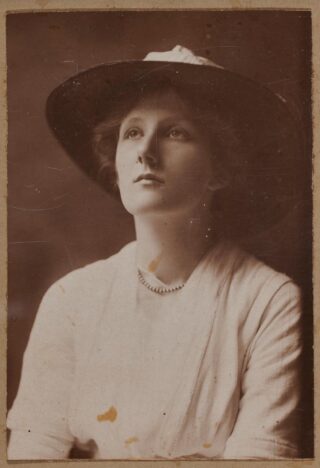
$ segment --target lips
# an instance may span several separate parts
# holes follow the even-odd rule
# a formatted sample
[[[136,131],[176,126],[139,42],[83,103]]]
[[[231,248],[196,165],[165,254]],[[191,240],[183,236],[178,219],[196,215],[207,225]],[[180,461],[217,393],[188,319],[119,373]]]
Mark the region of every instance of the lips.
[[[164,184],[164,180],[158,176],[154,174],[150,173],[144,173],[146,174],[141,174],[136,178],[134,180],[135,183],[140,181],[143,180],[148,180],[153,181]]]

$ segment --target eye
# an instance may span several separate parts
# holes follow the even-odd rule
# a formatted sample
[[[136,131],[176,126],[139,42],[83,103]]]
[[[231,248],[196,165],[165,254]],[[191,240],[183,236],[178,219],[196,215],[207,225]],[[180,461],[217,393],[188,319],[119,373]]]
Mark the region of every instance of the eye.
[[[181,127],[173,127],[168,130],[167,135],[170,139],[177,140],[187,140],[191,137],[190,136],[189,132],[185,129]]]
[[[141,137],[143,133],[142,130],[136,127],[132,128],[127,129],[124,134],[124,139],[136,140],[140,138]]]

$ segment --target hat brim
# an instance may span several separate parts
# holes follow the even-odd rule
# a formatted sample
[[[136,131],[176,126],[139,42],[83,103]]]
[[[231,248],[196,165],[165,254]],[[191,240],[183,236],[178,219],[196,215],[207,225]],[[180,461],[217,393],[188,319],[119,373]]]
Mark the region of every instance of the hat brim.
[[[283,217],[291,206],[298,201],[306,182],[306,171],[308,164],[305,159],[304,143],[299,126],[289,111],[285,102],[266,87],[245,77],[218,67],[167,62],[127,61],[100,65],[85,71],[71,78],[55,89],[50,95],[47,101],[47,116],[48,122],[55,135],[70,156],[90,177],[95,178],[95,172],[92,167],[91,146],[92,132],[102,115],[107,118],[112,109],[107,105],[114,100],[114,95],[121,90],[129,90],[133,83],[135,87],[144,86],[145,82],[157,78],[164,78],[175,86],[182,85],[206,95],[214,104],[214,108],[229,117],[241,138],[241,154],[244,171],[239,179],[235,178],[233,185],[216,196],[216,205],[230,232],[251,234],[266,229]]]

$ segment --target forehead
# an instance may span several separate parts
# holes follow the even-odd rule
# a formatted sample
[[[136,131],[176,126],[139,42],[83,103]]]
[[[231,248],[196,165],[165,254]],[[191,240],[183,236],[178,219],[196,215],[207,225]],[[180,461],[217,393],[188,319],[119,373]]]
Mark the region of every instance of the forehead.
[[[156,92],[156,91],[140,98],[129,111],[125,116],[123,120],[127,120],[135,115],[143,116],[152,113],[159,114],[166,114],[183,118],[191,118],[192,114],[190,105],[174,90],[169,89]]]

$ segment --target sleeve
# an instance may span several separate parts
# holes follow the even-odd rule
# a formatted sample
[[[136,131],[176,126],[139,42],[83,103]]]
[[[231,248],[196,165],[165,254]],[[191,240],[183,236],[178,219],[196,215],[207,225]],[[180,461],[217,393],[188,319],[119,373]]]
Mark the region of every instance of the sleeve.
[[[12,431],[8,448],[8,459],[12,460],[53,459],[60,459],[67,458],[73,442],[73,438],[68,426],[68,411],[74,369],[74,355],[72,331],[73,325],[71,311],[67,305],[65,290],[62,283],[55,283],[47,292],[40,305],[24,356],[20,384],[16,399],[8,415],[7,426]]]
[[[270,459],[295,458],[299,457],[299,433],[300,423],[299,419],[300,379],[300,360],[302,347],[301,330],[301,317],[300,294],[299,289],[290,280],[280,286],[269,302],[263,314],[258,331],[247,352],[242,379],[240,405],[233,431],[226,444],[224,458],[263,458]]]

